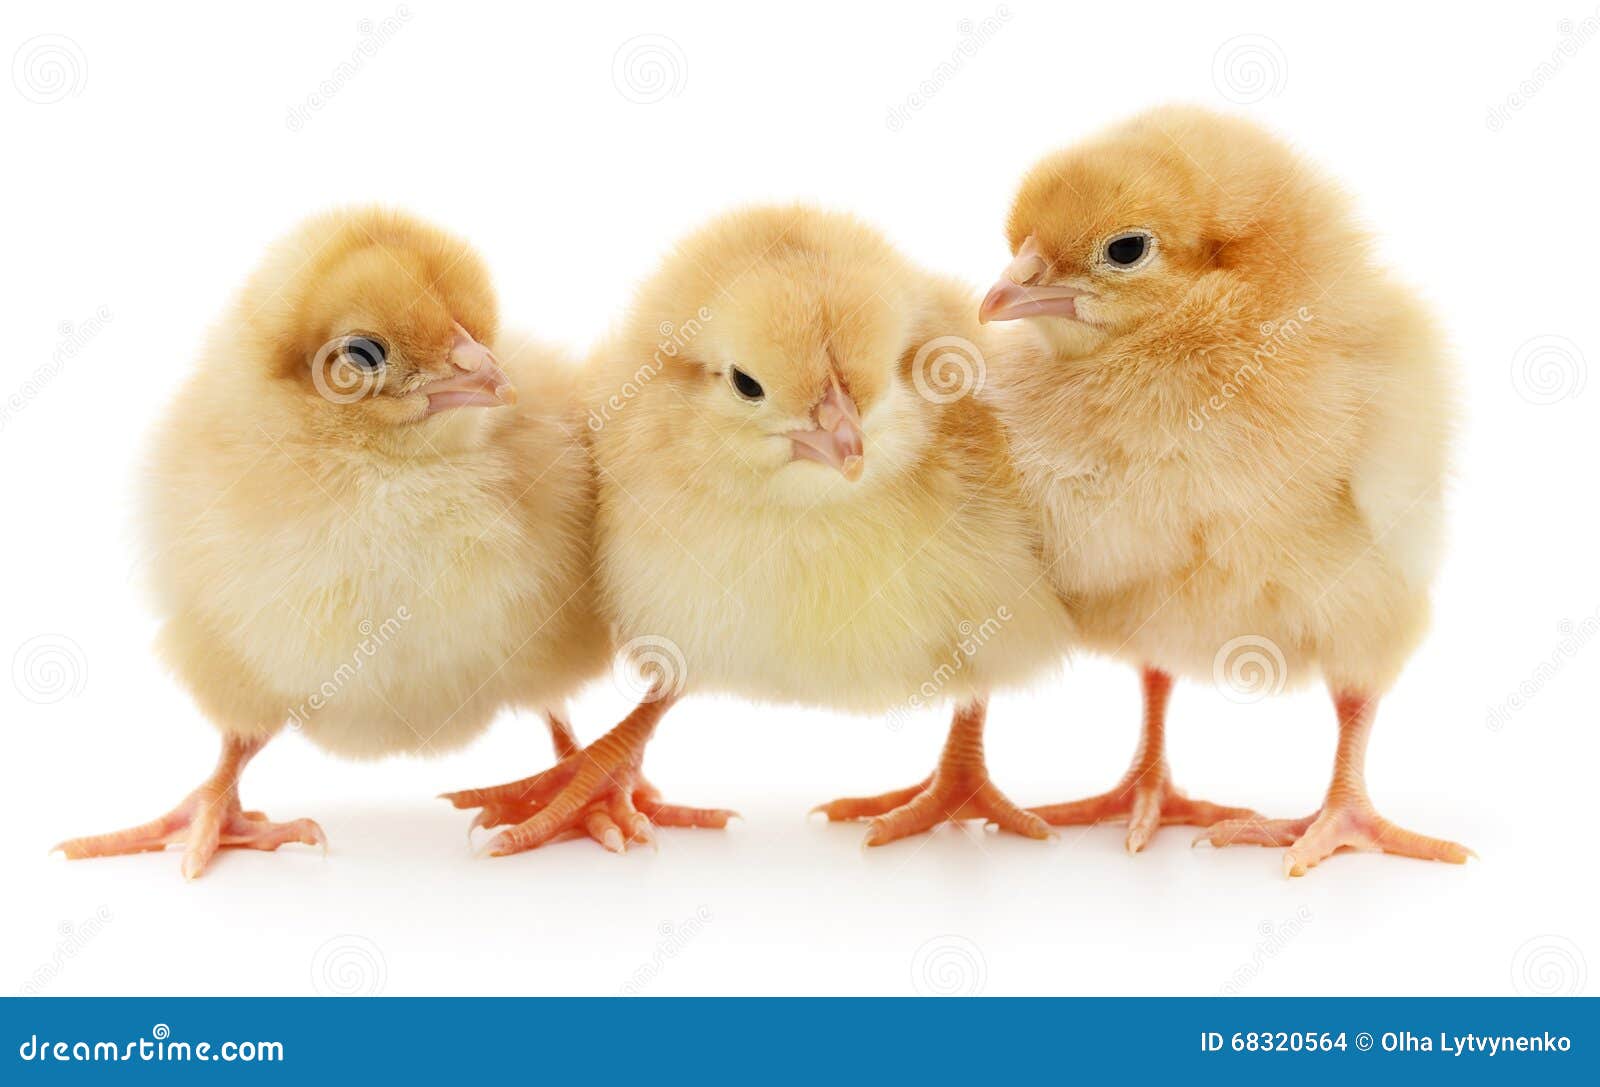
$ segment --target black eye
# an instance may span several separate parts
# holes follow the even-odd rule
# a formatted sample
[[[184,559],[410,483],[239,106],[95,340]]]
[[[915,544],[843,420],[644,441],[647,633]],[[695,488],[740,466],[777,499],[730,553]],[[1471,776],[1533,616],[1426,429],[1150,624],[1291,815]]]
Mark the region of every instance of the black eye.
[[[343,347],[344,358],[351,364],[360,369],[371,372],[381,369],[386,364],[387,350],[380,340],[364,335],[354,335],[348,337]]]
[[[747,400],[758,401],[764,398],[764,390],[759,382],[741,370],[735,367],[730,369],[730,377],[733,386],[738,395]]]
[[[1137,232],[1121,235],[1112,239],[1106,244],[1105,253],[1107,261],[1113,265],[1126,268],[1139,263],[1147,254],[1151,239],[1149,235]]]

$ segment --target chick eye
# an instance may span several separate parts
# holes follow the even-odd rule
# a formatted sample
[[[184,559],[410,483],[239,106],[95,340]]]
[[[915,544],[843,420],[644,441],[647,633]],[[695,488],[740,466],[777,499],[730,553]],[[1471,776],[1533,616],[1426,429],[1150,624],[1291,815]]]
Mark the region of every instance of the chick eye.
[[[1114,237],[1106,243],[1104,251],[1106,261],[1116,267],[1124,269],[1134,267],[1144,260],[1151,251],[1154,239],[1147,233],[1140,231],[1132,231]]]
[[[361,334],[356,334],[347,338],[343,346],[342,353],[345,360],[359,369],[374,373],[386,364],[387,350],[383,343],[374,337]]]
[[[742,398],[749,401],[761,401],[764,397],[764,390],[760,383],[746,373],[736,367],[731,367],[729,371],[732,385],[738,395]]]

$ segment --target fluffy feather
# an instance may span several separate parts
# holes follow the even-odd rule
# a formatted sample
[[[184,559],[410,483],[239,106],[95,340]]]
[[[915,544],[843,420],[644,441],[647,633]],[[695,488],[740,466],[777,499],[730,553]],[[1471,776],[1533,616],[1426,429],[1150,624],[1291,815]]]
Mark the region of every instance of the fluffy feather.
[[[162,655],[225,739],[219,773],[163,822],[62,846],[70,857],[188,844],[185,874],[197,875],[219,844],[274,848],[284,840],[320,840],[321,832],[305,821],[286,839],[240,815],[235,784],[245,761],[287,723],[325,750],[352,757],[442,752],[467,742],[506,705],[548,710],[605,667],[611,646],[590,591],[594,475],[582,445],[577,370],[555,351],[520,337],[501,336],[488,272],[467,244],[409,216],[376,208],[318,215],[277,245],[249,280],[201,349],[198,366],[155,432],[144,518]]]
[[[983,698],[994,688],[1022,684],[1062,657],[1070,622],[1043,573],[1036,518],[1024,503],[995,414],[971,395],[988,349],[966,291],[911,266],[877,233],[850,217],[799,207],[745,210],[719,219],[686,240],[642,291],[623,330],[597,357],[594,403],[611,411],[591,414],[599,473],[598,560],[603,599],[623,638],[665,637],[682,653],[687,688],[872,713],[949,701],[976,706],[958,732],[981,730]],[[861,462],[818,463],[805,456],[807,441],[858,412]],[[735,387],[736,370],[762,390],[755,401]],[[875,842],[923,827],[876,826]],[[939,815],[968,815],[1001,816],[956,807]]]
[[[989,390],[1013,434],[1019,470],[1044,511],[1052,574],[1094,646],[1139,661],[1209,678],[1221,647],[1240,634],[1269,639],[1284,652],[1291,682],[1323,672],[1333,685],[1381,692],[1389,687],[1426,627],[1428,582],[1437,559],[1442,490],[1454,403],[1445,350],[1426,312],[1373,262],[1368,236],[1353,220],[1343,193],[1276,140],[1245,122],[1186,108],[1156,111],[1042,163],[1025,180],[1007,226],[1014,249],[1036,237],[1052,270],[1048,280],[1092,291],[1075,303],[1080,320],[1046,316],[1029,320],[1039,338],[1020,341],[995,364]],[[1095,258],[1104,239],[1131,227],[1151,229],[1160,243],[1152,265],[1132,272],[1113,271]]]
[[[1037,811],[1056,825],[1127,817],[1129,849],[1139,850],[1162,821],[1212,825],[1211,841],[1291,845],[1285,870],[1298,875],[1339,848],[1371,848],[1459,862],[1465,849],[1388,825],[1370,806],[1359,771],[1376,706],[1425,632],[1441,533],[1441,504],[1455,404],[1445,347],[1423,307],[1380,267],[1341,190],[1285,144],[1248,122],[1190,108],[1155,110],[1040,163],[1022,183],[1006,228],[1015,259],[982,305],[983,317],[1027,321],[993,369],[989,389],[1005,421],[1025,487],[1042,510],[1051,576],[1093,646],[1145,668],[1145,736],[1127,777],[1109,794]],[[1251,813],[1190,800],[1171,786],[1161,742],[1172,672],[1271,690],[1321,674],[1334,694],[1341,725],[1340,757],[1324,809],[1306,820],[1263,821]]]
[[[688,239],[644,290],[622,335],[602,352],[596,368],[598,399],[636,378],[643,361],[660,368],[594,437],[600,471],[600,575],[606,604],[624,636],[667,636],[683,651],[692,687],[869,712],[885,711],[917,696],[967,630],[1006,611],[995,637],[940,688],[940,697],[959,699],[994,686],[1022,683],[1061,652],[1065,623],[1040,574],[1037,529],[1021,500],[994,414],[969,396],[938,404],[919,394],[913,372],[920,347],[939,336],[982,341],[968,294],[909,265],[875,232],[847,217],[800,208],[764,208],[729,215]],[[834,367],[860,410],[865,441],[864,474],[854,483],[819,463],[794,459],[787,432],[809,426],[808,415],[825,386]],[[765,388],[763,403],[745,402],[729,385],[731,367],[742,368]],[[662,327],[684,328],[695,332],[669,354],[661,348]]]

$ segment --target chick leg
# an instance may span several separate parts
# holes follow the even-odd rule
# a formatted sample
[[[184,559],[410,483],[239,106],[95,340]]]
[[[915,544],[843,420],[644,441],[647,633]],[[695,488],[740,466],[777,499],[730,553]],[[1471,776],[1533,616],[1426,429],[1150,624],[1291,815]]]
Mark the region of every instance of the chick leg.
[[[71,860],[161,850],[172,844],[185,843],[182,871],[186,879],[198,878],[219,848],[244,848],[271,851],[290,841],[326,847],[326,837],[318,824],[306,818],[287,823],[272,823],[260,812],[242,810],[238,795],[238,780],[247,762],[266,744],[264,739],[243,740],[230,735],[224,739],[221,756],[211,776],[167,814],[142,825],[106,834],[68,840],[53,847]]]
[[[1159,826],[1181,824],[1208,826],[1224,820],[1259,818],[1250,809],[1225,807],[1189,798],[1173,785],[1163,747],[1166,713],[1173,682],[1169,674],[1147,666],[1141,673],[1144,701],[1144,720],[1140,744],[1124,777],[1108,792],[1083,800],[1029,809],[1053,826],[1079,825],[1126,820],[1129,827],[1125,844],[1129,853],[1142,851]]]
[[[549,719],[559,761],[553,768],[528,778],[494,787],[444,794],[458,808],[481,807],[473,828],[517,824],[491,841],[488,851],[497,856],[531,849],[566,836],[586,834],[612,852],[623,852],[628,841],[652,842],[651,826],[723,828],[736,813],[728,810],[694,808],[664,803],[659,792],[642,777],[641,765],[644,747],[671,702],[670,698],[644,702],[617,727],[588,748],[580,748],[569,727],[553,714]]]
[[[873,797],[841,799],[817,807],[831,822],[871,818],[865,845],[881,845],[931,829],[944,822],[978,818],[1028,838],[1045,839],[1052,835],[1043,820],[1018,808],[989,779],[984,757],[983,736],[986,714],[986,700],[979,698],[957,709],[938,767],[930,777],[918,785]]]
[[[1229,820],[1214,825],[1198,838],[1218,847],[1237,843],[1290,846],[1284,857],[1284,875],[1301,876],[1340,849],[1373,850],[1417,858],[1461,864],[1473,853],[1457,843],[1424,836],[1397,826],[1378,814],[1368,795],[1364,774],[1366,750],[1376,712],[1377,698],[1358,693],[1335,694],[1340,736],[1333,777],[1322,807],[1316,815],[1297,820]]]

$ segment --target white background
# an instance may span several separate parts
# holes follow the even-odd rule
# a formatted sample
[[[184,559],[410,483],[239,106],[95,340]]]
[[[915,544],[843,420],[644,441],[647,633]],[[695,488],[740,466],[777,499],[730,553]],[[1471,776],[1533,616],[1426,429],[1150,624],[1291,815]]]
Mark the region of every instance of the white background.
[[[1484,993],[1582,990],[1600,961],[1594,841],[1598,639],[1582,636],[1600,607],[1595,476],[1600,384],[1595,127],[1600,55],[1592,0],[1471,11],[1459,4],[1207,5],[916,3],[895,12],[867,4],[489,7],[366,0],[145,15],[136,5],[6,4],[0,41],[13,75],[0,89],[5,156],[0,303],[5,588],[0,633],[0,852],[0,989],[69,993],[614,993],[630,987],[653,993]],[[666,719],[646,767],[673,800],[742,808],[747,820],[727,833],[666,831],[660,849],[616,857],[576,842],[505,860],[474,859],[460,814],[432,795],[534,772],[549,761],[539,721],[507,718],[470,750],[441,761],[346,765],[291,736],[269,747],[244,780],[245,805],[323,822],[333,852],[224,853],[199,883],[182,883],[175,853],[70,864],[45,853],[54,840],[136,822],[168,808],[209,770],[216,739],[150,652],[154,622],[138,590],[131,535],[134,464],[153,420],[191,366],[201,334],[265,244],[308,212],[342,200],[392,200],[463,232],[487,253],[510,322],[581,348],[603,331],[675,235],[737,202],[799,197],[859,211],[923,262],[985,287],[1008,257],[999,229],[1015,184],[1032,160],[1136,109],[1176,99],[1239,110],[1292,137],[1357,191],[1391,261],[1436,304],[1458,347],[1468,412],[1434,631],[1381,711],[1369,774],[1379,808],[1411,828],[1464,841],[1483,857],[1465,868],[1342,854],[1299,881],[1282,878],[1277,850],[1191,851],[1186,827],[1163,831],[1143,856],[1125,856],[1120,826],[1068,831],[1052,846],[958,829],[863,853],[860,827],[807,823],[814,802],[913,783],[931,768],[946,722],[930,715],[904,725],[693,699]],[[1171,757],[1179,784],[1209,799],[1300,816],[1320,801],[1335,740],[1330,707],[1315,689],[1241,707],[1204,684],[1182,684],[1172,706]],[[1054,802],[1105,789],[1121,772],[1135,741],[1138,686],[1130,669],[1087,657],[1033,691],[997,700],[990,721],[991,770],[1018,802]],[[600,687],[577,708],[585,738],[613,724],[623,698]],[[43,644],[64,667],[52,677],[19,667]]]

